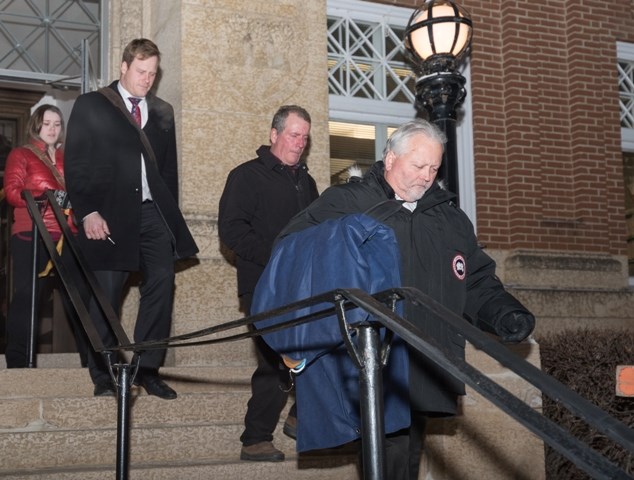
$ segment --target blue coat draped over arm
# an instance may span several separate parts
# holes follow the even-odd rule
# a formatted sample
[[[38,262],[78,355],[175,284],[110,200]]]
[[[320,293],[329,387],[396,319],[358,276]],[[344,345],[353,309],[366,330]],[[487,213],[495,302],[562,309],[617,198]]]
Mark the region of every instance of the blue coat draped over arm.
[[[329,221],[288,236],[276,244],[270,260],[255,289],[252,307],[252,315],[335,289],[359,288],[369,293],[373,293],[400,286],[400,263],[398,245],[391,229],[362,214],[356,214]],[[359,438],[361,429],[359,410],[359,373],[343,345],[336,315],[263,336],[266,342],[279,353],[295,359],[306,359],[307,367],[296,377],[296,395],[298,414],[297,451],[304,451],[337,446]],[[383,370],[385,422],[386,434],[410,426],[408,383],[408,358],[404,342],[395,336],[387,365]],[[372,319],[361,308],[347,312],[346,317],[349,324]],[[255,325],[260,329],[292,318],[287,315],[259,322]],[[293,313],[294,317],[321,310],[331,304],[321,304]]]

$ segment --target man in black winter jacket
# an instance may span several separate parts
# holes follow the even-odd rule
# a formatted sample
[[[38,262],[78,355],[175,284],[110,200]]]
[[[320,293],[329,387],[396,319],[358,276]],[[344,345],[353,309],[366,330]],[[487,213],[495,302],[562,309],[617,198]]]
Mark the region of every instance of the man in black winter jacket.
[[[240,306],[243,313],[249,316],[254,289],[269,259],[275,238],[291,218],[318,197],[316,185],[301,157],[309,141],[311,122],[310,114],[298,105],[282,106],[274,115],[270,133],[271,146],[261,146],[257,151],[258,157],[240,165],[230,172],[219,205],[218,230],[221,241],[235,253],[236,260]],[[287,386],[289,375],[279,356],[269,348],[260,337],[256,337],[256,346],[258,354],[258,366],[251,379],[252,396],[248,403],[242,442],[241,459],[255,461],[284,461],[284,453],[275,448],[272,442],[275,428],[288,397]],[[295,416],[292,408],[283,431],[293,437]]]
[[[457,314],[469,318],[481,329],[498,335],[506,342],[518,342],[526,338],[534,329],[534,317],[520,302],[507,292],[495,274],[495,263],[478,245],[470,219],[453,203],[456,195],[443,189],[435,180],[442,158],[445,136],[435,125],[423,120],[414,120],[399,127],[391,136],[383,152],[383,161],[375,163],[361,180],[330,187],[310,206],[291,220],[279,237],[349,214],[367,212],[383,202],[401,202],[401,207],[380,209],[391,213],[382,222],[393,229],[400,249],[402,286],[417,288]],[[457,413],[457,397],[464,394],[464,385],[449,376],[417,352],[410,350],[410,397],[412,421],[410,430],[386,439],[386,466],[389,479],[417,479],[424,435],[425,418],[431,416],[449,416]],[[446,350],[464,359],[464,340],[443,323],[436,321],[420,307],[409,305],[404,315]]]

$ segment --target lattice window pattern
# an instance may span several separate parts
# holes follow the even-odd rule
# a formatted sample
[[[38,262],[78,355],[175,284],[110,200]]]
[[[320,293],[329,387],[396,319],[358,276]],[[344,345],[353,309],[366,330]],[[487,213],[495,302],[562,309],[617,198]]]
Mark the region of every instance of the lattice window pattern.
[[[618,61],[619,90],[620,120],[622,128],[634,128],[634,61]]]
[[[92,58],[98,66],[100,59],[101,0],[0,0],[0,69],[9,71],[24,72],[23,76],[28,77],[47,78],[53,81],[68,78],[78,82],[81,75],[81,43],[84,38],[88,39]]]
[[[414,102],[415,80],[410,68],[405,64],[403,41],[404,29],[381,22],[362,21],[348,18],[328,16],[328,47],[329,93],[346,97],[409,103]]]

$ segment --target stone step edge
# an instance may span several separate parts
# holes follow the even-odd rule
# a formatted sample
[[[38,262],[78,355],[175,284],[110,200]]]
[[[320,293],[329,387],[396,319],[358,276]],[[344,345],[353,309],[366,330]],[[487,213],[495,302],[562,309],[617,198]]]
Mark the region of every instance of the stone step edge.
[[[35,435],[44,433],[51,434],[77,433],[98,431],[103,432],[116,431],[118,428],[116,417],[111,426],[64,427],[60,428],[54,427],[38,428],[37,425],[31,424],[24,427],[6,428],[0,429],[0,436],[8,436],[13,434],[26,435]],[[130,431],[156,430],[182,428],[218,427],[237,426],[243,426],[243,419],[229,420],[221,420],[210,421],[199,421],[188,423],[166,423],[144,424],[136,426],[132,425]],[[278,422],[278,427],[280,431],[284,423],[283,419]]]
[[[339,449],[330,449],[303,454],[293,453],[287,453],[284,461],[274,463],[290,465],[294,462],[295,468],[302,469],[335,468],[350,464],[356,463],[358,459],[358,453],[353,445],[349,446],[344,446]],[[189,467],[207,467],[231,465],[261,465],[266,462],[253,462],[243,461],[238,458],[230,459],[225,457],[220,459],[199,459],[163,462],[130,462],[129,471],[137,471],[167,469],[177,469]],[[9,476],[42,475],[52,475],[86,473],[111,472],[116,470],[116,465],[109,464],[83,465],[24,469],[0,469],[0,478]],[[324,467],[323,463],[330,463],[329,467]]]
[[[94,388],[86,369],[8,369],[0,370],[0,398],[55,397],[78,397],[91,396]],[[165,381],[180,393],[204,393],[214,391],[232,391],[250,389],[250,379],[254,369],[249,367],[179,366],[181,367],[164,367],[162,371]]]

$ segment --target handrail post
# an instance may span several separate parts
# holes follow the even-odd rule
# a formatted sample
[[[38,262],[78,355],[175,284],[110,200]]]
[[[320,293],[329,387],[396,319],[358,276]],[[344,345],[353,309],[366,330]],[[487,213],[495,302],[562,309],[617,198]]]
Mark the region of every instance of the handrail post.
[[[385,460],[383,387],[381,375],[380,348],[380,341],[378,324],[363,324],[357,327],[359,338],[358,343],[361,357],[363,361],[359,379],[360,391],[361,426],[363,474],[365,480],[382,480],[386,477]]]
[[[27,347],[27,368],[34,368],[36,365],[36,342],[38,311],[37,298],[38,300],[37,289],[38,273],[37,269],[38,263],[38,228],[35,221],[33,222],[32,231],[32,267],[31,290],[30,316],[29,323],[29,333]]]
[[[129,448],[130,426],[130,364],[117,364],[119,371],[117,386],[118,408],[117,443],[116,476],[117,480],[127,480],[129,472]]]

